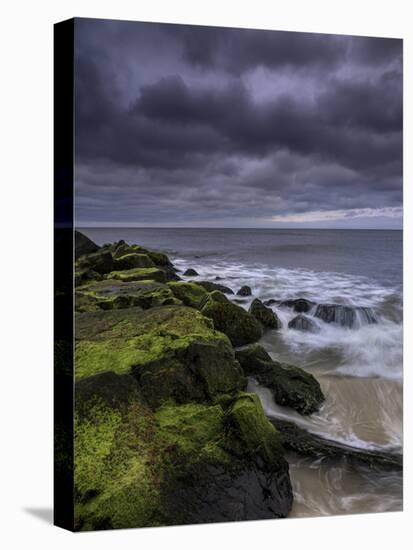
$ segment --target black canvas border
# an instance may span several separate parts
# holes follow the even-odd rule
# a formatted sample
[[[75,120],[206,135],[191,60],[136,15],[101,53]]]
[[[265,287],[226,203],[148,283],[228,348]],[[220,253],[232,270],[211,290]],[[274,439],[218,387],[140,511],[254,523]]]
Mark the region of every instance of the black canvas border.
[[[73,252],[74,248],[74,83],[74,18],[54,24],[54,211],[54,524],[65,529],[74,530],[74,446],[73,442],[74,426],[74,379],[73,342],[74,300],[73,296],[74,270]]]

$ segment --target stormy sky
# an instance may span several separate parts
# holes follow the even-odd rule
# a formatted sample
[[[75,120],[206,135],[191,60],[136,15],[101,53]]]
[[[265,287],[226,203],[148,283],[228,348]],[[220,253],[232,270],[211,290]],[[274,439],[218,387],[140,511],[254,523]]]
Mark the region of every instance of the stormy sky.
[[[402,222],[402,40],[392,39],[114,21],[77,19],[75,26],[75,162],[76,221],[78,225],[237,227],[401,228]]]

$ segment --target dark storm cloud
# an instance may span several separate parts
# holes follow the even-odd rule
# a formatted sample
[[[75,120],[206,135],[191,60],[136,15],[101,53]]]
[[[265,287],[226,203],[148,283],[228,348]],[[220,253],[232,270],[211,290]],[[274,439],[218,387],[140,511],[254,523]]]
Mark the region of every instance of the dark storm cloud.
[[[125,222],[151,224],[267,225],[285,216],[309,213],[309,219],[314,219],[314,212],[345,211],[341,218],[372,216],[366,209],[377,209],[378,215],[400,218],[402,155],[402,97],[401,44],[399,40],[185,26],[76,20],[76,168],[77,214],[79,222]]]

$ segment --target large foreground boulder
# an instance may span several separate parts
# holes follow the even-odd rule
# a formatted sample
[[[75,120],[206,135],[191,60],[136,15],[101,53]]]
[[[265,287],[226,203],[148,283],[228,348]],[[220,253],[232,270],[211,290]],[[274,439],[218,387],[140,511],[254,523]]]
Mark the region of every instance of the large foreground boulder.
[[[316,412],[324,400],[324,396],[317,380],[309,373],[297,367],[283,363],[273,361],[269,355],[262,346],[254,345],[236,352],[236,357],[243,369],[245,375],[253,377],[260,384],[270,389],[274,397],[275,402],[281,405],[291,407],[301,414],[306,415]]]
[[[256,397],[242,393],[226,410],[220,405],[193,403],[179,405],[166,403],[155,412],[141,402],[124,393],[125,403],[121,406],[91,399],[83,403],[81,415],[75,414],[75,530],[87,530],[263,519],[285,517],[292,507],[292,491],[288,473],[288,464],[282,456],[282,449],[277,432],[266,418]]]
[[[259,321],[263,327],[273,329],[279,329],[282,325],[280,320],[276,314],[271,308],[267,307],[258,299],[254,299],[249,309],[249,313],[255,317]]]
[[[109,371],[119,374],[131,374],[138,380],[143,396],[152,407],[156,407],[167,400],[173,400],[178,403],[184,403],[192,401],[213,402],[225,396],[232,395],[246,387],[246,382],[239,364],[235,359],[233,350],[227,337],[213,328],[211,321],[194,309],[181,306],[164,306],[143,311],[138,308],[80,313],[76,318],[76,335],[75,373],[77,379]]]
[[[89,269],[93,271],[102,275],[111,272],[114,268],[114,263],[112,255],[108,252],[103,251],[99,250],[100,251],[94,253],[83,256],[77,261],[77,268],[80,270],[84,270]]]
[[[234,346],[242,346],[257,341],[261,337],[263,332],[260,323],[249,313],[239,306],[233,303],[223,294],[218,291],[215,291],[210,294],[201,308],[203,314],[213,320],[214,326],[216,329],[226,334]]]

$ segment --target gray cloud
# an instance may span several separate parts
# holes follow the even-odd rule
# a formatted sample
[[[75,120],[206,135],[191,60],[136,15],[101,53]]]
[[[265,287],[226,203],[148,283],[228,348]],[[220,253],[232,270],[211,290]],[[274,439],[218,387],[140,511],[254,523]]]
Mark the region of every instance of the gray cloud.
[[[77,19],[76,24],[76,142],[76,211],[78,223],[125,223],[155,225],[269,225],[278,219],[305,219],[305,213],[349,211],[342,218],[354,219],[350,212],[364,212],[369,219],[383,220],[383,209],[400,208],[402,200],[402,46],[400,40],[327,35]]]

